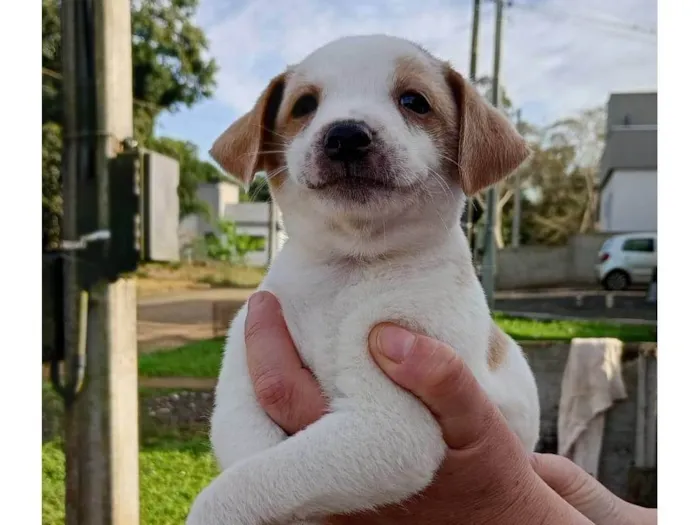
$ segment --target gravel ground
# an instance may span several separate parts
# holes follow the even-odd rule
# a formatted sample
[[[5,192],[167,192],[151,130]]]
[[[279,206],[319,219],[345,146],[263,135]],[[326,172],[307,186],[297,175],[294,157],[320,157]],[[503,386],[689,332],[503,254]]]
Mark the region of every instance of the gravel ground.
[[[149,419],[152,423],[166,426],[177,427],[192,425],[208,425],[209,419],[213,406],[213,396],[212,392],[182,391],[159,396],[147,397],[142,400],[142,408],[141,417]]]
[[[172,392],[156,392],[142,391],[140,397],[140,424],[142,437],[158,436],[167,433],[184,431],[200,433],[208,433],[209,421],[213,406],[213,393],[209,391],[197,391],[180,390]],[[42,416],[42,438],[44,442],[52,440],[60,436],[62,429],[62,420],[63,408],[61,400],[50,388],[45,387],[43,393]]]

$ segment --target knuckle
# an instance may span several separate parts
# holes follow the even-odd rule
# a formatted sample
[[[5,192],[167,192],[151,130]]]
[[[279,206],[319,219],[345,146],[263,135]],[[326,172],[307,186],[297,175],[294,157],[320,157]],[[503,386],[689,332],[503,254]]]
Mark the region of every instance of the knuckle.
[[[441,398],[459,392],[467,379],[465,372],[465,364],[451,348],[443,344],[439,344],[432,354],[439,359],[430,372],[427,385],[432,396]]]
[[[256,319],[252,320],[249,319],[245,326],[245,341],[247,345],[253,345],[257,343],[261,338],[265,332],[265,328],[264,323],[260,320]]]

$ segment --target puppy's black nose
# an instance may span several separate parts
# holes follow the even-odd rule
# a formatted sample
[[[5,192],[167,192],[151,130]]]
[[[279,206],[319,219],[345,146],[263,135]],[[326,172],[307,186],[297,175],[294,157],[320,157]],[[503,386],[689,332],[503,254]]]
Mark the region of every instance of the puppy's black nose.
[[[367,154],[372,142],[372,135],[371,131],[367,125],[358,121],[342,121],[334,124],[327,132],[324,139],[324,150],[328,158],[334,161],[343,161],[347,162],[360,160]]]

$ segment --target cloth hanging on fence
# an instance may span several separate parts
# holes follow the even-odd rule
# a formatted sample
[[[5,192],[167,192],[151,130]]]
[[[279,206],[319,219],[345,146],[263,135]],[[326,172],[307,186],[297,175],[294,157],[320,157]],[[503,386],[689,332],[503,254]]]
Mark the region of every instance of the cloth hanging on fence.
[[[569,458],[593,476],[597,478],[605,424],[606,413],[616,401],[624,400],[627,396],[621,372],[621,361],[623,346],[621,340],[610,338],[594,338],[586,339],[578,338],[572,340],[568,358],[563,376],[558,418],[558,453]]]

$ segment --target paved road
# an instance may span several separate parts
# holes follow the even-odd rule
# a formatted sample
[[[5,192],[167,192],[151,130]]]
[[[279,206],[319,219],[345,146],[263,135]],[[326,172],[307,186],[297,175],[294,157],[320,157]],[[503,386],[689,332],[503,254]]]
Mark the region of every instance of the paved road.
[[[230,301],[242,306],[253,290],[249,289],[222,289],[214,289],[180,292],[159,296],[152,296],[139,299],[137,315],[138,319],[138,338],[139,350],[143,352],[180,346],[190,342],[209,338],[213,336],[213,304],[217,301]]]
[[[571,317],[606,319],[625,319],[649,321],[655,321],[657,317],[657,305],[645,302],[645,292],[622,292],[614,294],[612,308],[606,308],[606,291],[591,291],[561,290],[559,291],[527,292],[507,292],[496,295],[495,309],[500,311],[528,313],[549,314]],[[581,299],[577,304],[577,297]]]

